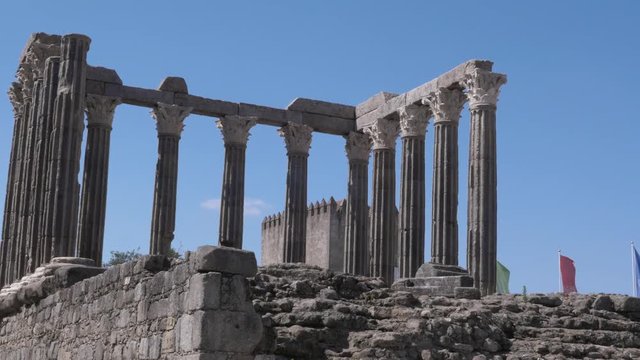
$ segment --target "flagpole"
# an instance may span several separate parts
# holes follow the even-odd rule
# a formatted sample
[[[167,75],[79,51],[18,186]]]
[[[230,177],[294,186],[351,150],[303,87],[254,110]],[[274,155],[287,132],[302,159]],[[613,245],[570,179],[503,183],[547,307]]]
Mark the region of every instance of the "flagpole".
[[[562,283],[561,263],[561,252],[559,248],[558,250],[558,260],[559,278],[559,292],[561,293],[563,292]]]
[[[631,245],[631,249],[632,263],[631,261],[632,267],[632,294],[634,297],[638,297],[638,295],[636,287],[637,283],[636,274],[636,268],[637,264],[635,264],[635,252],[634,243],[632,240]]]

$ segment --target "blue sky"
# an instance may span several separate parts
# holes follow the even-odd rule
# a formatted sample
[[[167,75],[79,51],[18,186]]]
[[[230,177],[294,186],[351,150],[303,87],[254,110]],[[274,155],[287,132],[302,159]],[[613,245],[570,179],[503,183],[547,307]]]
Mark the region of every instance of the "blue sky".
[[[184,76],[192,94],[218,99],[285,108],[296,96],[356,105],[379,91],[404,92],[471,58],[494,60],[494,71],[508,74],[509,82],[503,87],[498,108],[499,222],[498,257],[512,272],[511,290],[518,292],[525,284],[529,292],[558,290],[558,248],[577,262],[577,287],[581,292],[631,292],[629,243],[634,240],[640,244],[640,193],[638,187],[640,176],[640,124],[638,115],[640,46],[640,3],[632,1],[440,2],[414,1],[236,1],[232,2],[204,1],[4,1],[0,6],[0,33],[4,42],[0,59],[0,88],[8,89],[16,70],[20,53],[30,32],[83,33],[92,37],[89,64],[115,68],[126,85],[155,88],[165,76]],[[148,109],[122,105],[117,109],[112,139],[105,250],[148,249],[156,148],[155,126]],[[190,116],[181,140],[176,238],[174,246],[182,251],[217,242],[219,214],[214,208],[221,189],[223,146],[213,118]],[[260,219],[283,208],[287,164],[284,146],[274,127],[260,126],[253,129],[247,152],[245,247],[260,253]],[[346,196],[347,164],[341,138],[321,134],[314,136],[309,162],[309,201]],[[465,244],[468,111],[464,109],[460,129],[460,257],[464,265]],[[5,187],[13,118],[7,96],[0,96],[0,187]],[[431,187],[432,131],[427,135],[427,187]],[[427,222],[430,217],[430,200],[428,196]]]

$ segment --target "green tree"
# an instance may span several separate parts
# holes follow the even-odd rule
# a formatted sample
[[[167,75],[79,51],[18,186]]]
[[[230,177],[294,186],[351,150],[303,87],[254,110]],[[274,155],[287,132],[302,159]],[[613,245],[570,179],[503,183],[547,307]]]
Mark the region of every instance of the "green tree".
[[[127,262],[135,260],[144,255],[140,253],[140,248],[135,248],[137,249],[126,251],[111,251],[110,253],[111,255],[109,261],[104,264],[105,268],[106,267],[117,265]],[[171,247],[166,257],[171,258],[178,259],[182,256],[177,250]]]

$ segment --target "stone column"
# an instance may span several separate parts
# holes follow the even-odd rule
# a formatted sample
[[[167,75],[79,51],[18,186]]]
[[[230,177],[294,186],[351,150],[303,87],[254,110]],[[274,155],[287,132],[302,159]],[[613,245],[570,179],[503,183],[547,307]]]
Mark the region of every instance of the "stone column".
[[[468,256],[467,261],[470,274],[474,279],[474,286],[480,290],[482,296],[495,293],[496,289],[497,225],[497,172],[496,149],[496,106],[500,86],[506,82],[506,76],[477,69],[474,73],[467,75],[464,84],[468,92],[469,106],[471,117],[471,131],[469,151],[469,185],[468,208]]]
[[[278,130],[284,139],[287,151],[288,161],[283,238],[283,259],[284,263],[305,262],[306,248],[307,172],[307,162],[312,136],[312,128],[305,125],[290,122]]]
[[[178,149],[180,137],[184,126],[183,122],[192,109],[174,105],[158,103],[151,113],[157,123],[158,139],[158,159],[156,167],[155,187],[153,204],[150,249],[150,254],[161,254],[165,255],[169,252],[174,235],[175,225],[176,199],[178,172]]]
[[[371,147],[371,141],[368,135],[351,131],[346,138],[345,148],[349,164],[348,192],[345,213],[344,267],[343,271],[350,274],[367,275],[369,270],[368,241],[368,171],[368,164]]]
[[[35,171],[35,175],[33,211],[33,216],[29,225],[35,247],[35,268],[40,265],[49,261],[51,257],[51,236],[44,237],[45,229],[44,219],[45,213],[45,204],[47,192],[47,180],[50,173],[50,162],[52,158],[51,151],[51,134],[53,127],[55,101],[57,94],[60,60],[60,56],[53,56],[46,59],[45,66],[42,101],[38,113],[38,121],[41,125],[40,130],[40,141],[36,147],[38,162]]]
[[[399,264],[400,278],[412,278],[424,261],[425,223],[425,139],[428,120],[431,115],[429,108],[417,105],[410,105],[399,109],[400,123],[400,136],[402,140],[402,155],[400,205]]]
[[[432,198],[431,264],[458,265],[458,226],[457,219],[458,197],[458,127],[460,115],[466,99],[462,90],[441,88],[428,96],[425,101],[431,108],[434,114],[434,152]]]
[[[84,109],[86,70],[86,55],[89,49],[90,39],[84,35],[72,34],[63,36],[61,42],[61,58],[58,89],[54,107],[54,123],[51,136],[51,157],[47,200],[50,205],[46,210],[45,216],[46,230],[45,236],[50,236],[52,247],[51,256],[75,256],[75,238],[77,227],[77,214],[79,198],[79,185],[77,180],[80,166],[81,146],[84,127]]]
[[[246,147],[251,127],[255,125],[255,119],[237,116],[226,116],[217,121],[217,127],[221,130],[225,146],[225,158],[222,188],[219,233],[219,245],[241,249],[243,242],[244,190],[245,180],[245,159]]]
[[[14,112],[14,125],[8,169],[6,197],[3,217],[2,242],[0,245],[0,287],[8,282],[8,274],[10,271],[13,247],[13,240],[11,223],[13,220],[13,210],[12,206],[15,194],[14,189],[14,182],[17,171],[16,167],[17,157],[21,134],[22,121],[24,110],[24,102],[22,94],[22,85],[15,81],[10,88],[8,93]]]
[[[110,143],[110,138],[115,108],[122,102],[120,98],[91,95],[87,95],[86,102],[87,128],[87,137],[81,199],[80,213],[77,242],[78,256],[92,259],[96,262],[97,266],[101,266],[106,208]]]
[[[370,258],[370,270],[369,275],[375,277],[382,277],[390,286],[394,279],[394,265],[395,261],[394,246],[397,239],[397,218],[395,208],[395,143],[399,130],[399,122],[380,118],[363,131],[371,137],[373,144],[373,197],[371,213],[369,254]]]

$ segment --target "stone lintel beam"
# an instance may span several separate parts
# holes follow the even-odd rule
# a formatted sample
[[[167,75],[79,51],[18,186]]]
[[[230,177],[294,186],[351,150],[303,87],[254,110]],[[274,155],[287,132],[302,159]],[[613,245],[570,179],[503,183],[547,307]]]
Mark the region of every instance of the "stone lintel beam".
[[[255,117],[258,124],[280,127],[284,126],[291,122],[299,123],[309,126],[316,132],[339,135],[346,135],[350,132],[355,130],[355,122],[353,117],[346,118],[328,115],[331,111],[337,113],[341,111],[345,113],[348,106],[344,105],[334,104],[338,110],[329,110],[329,103],[320,102],[327,110],[319,110],[315,108],[316,113],[293,110],[288,110],[244,103],[237,103],[212,99],[176,92],[140,88],[120,84],[108,79],[101,78],[93,67],[94,76],[88,76],[86,87],[87,94],[97,95],[121,98],[124,104],[153,108],[157,103],[172,104],[192,108],[192,114],[216,117],[221,117],[232,115]],[[317,101],[305,99],[307,110],[311,111],[310,103]]]
[[[391,98],[378,107],[360,115],[356,120],[357,123],[356,128],[359,130],[365,128],[380,118],[390,118],[396,116],[397,110],[411,104],[416,104],[426,97],[440,88],[462,87],[461,83],[465,81],[466,76],[473,73],[477,69],[488,71],[492,71],[492,62],[483,60],[470,60],[457,66],[451,70],[430,81],[419,86],[407,92]],[[356,107],[356,113],[362,113],[365,107],[370,106],[371,98]]]
[[[355,118],[355,107],[353,106],[334,103],[304,98],[297,98],[288,105],[287,110],[303,112],[351,119]]]

